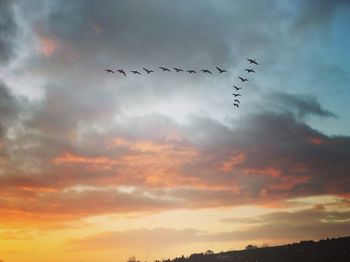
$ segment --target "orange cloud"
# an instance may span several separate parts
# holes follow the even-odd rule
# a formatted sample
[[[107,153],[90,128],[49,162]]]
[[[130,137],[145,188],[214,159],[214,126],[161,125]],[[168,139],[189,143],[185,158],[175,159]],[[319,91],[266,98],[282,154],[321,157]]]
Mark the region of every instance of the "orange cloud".
[[[310,137],[309,140],[311,144],[318,145],[325,144],[326,142],[326,141],[320,138],[316,137]]]
[[[243,170],[243,174],[244,173],[248,175],[259,175],[272,177],[277,178],[277,177],[281,177],[282,173],[278,168],[274,167],[267,167],[269,168],[260,169],[254,168],[250,168]]]
[[[57,41],[51,38],[43,36],[40,36],[39,38],[40,46],[40,50],[41,54],[42,54],[48,57],[54,54],[58,47],[58,45]]]
[[[90,165],[101,168],[102,169],[109,169],[114,165],[118,163],[118,161],[107,157],[86,157],[70,153],[66,153],[61,156],[59,156],[53,159],[53,163],[57,165],[64,164],[81,164]]]
[[[190,175],[184,175],[182,169],[185,164],[190,162],[197,157],[197,151],[190,146],[175,143],[165,142],[158,142],[142,140],[140,141],[128,141],[121,138],[117,138],[112,141],[112,145],[108,150],[117,149],[121,147],[127,149],[126,153],[108,157],[104,156],[85,156],[72,153],[65,153],[54,158],[52,161],[55,165],[80,165],[86,170],[90,169],[109,170],[119,175],[111,175],[108,181],[116,183],[137,184],[141,183],[154,186],[157,185],[165,185],[169,187],[186,184],[190,184],[194,185],[198,180]]]
[[[297,185],[299,184],[303,184],[310,180],[308,176],[292,177],[287,177],[285,176],[280,180],[281,181],[270,186],[271,189],[280,190],[289,190],[293,188]]]
[[[246,155],[245,157],[245,153],[241,152],[241,153],[236,154],[230,157],[228,160],[221,163],[219,167],[219,171],[224,172],[228,172],[232,171],[234,167],[244,162]]]

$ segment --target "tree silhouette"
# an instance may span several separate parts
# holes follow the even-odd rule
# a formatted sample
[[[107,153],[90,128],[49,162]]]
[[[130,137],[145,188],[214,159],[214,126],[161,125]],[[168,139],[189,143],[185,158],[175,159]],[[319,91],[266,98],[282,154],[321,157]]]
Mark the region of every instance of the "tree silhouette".
[[[246,250],[251,250],[259,248],[255,245],[250,244],[246,246],[245,249]]]
[[[126,261],[129,262],[141,262],[135,259],[137,258],[134,256],[133,256],[129,257],[130,258]]]

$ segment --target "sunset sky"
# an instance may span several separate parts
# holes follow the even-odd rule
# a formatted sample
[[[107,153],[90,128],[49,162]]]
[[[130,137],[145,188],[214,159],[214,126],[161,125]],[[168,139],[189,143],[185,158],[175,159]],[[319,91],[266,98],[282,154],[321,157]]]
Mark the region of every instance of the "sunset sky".
[[[63,261],[72,262],[124,262],[131,256],[150,262],[156,260],[212,250],[217,252],[243,248],[249,244],[280,244],[303,240],[350,235],[350,0],[283,0],[148,0],[113,1],[109,0],[0,0],[0,258],[5,262]],[[197,70],[197,74],[162,72],[160,66]],[[233,84],[241,87],[240,108],[233,107]],[[126,70],[127,75],[107,73],[106,68]],[[256,58],[260,65],[250,65],[246,58]],[[241,83],[237,76],[247,77],[249,82]],[[229,72],[220,74],[215,70],[217,66]],[[211,69],[213,75],[202,73],[200,69]],[[139,70],[143,75],[132,75],[130,70]],[[143,67],[155,70],[150,74],[145,74]],[[246,73],[245,68],[254,68],[256,73]]]

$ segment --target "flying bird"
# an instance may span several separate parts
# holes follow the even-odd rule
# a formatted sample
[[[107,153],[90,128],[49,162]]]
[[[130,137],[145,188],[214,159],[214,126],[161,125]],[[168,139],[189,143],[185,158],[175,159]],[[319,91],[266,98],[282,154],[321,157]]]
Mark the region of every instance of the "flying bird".
[[[132,73],[141,75],[141,73],[136,70],[130,72],[132,72]]]
[[[202,71],[201,69],[201,72],[206,73],[212,74],[212,72],[207,69],[203,69]]]
[[[166,71],[170,72],[170,69],[164,67],[160,67],[159,68],[163,70],[161,71]]]
[[[183,69],[177,68],[174,67],[173,69],[177,72],[183,71]]]
[[[215,68],[220,72],[218,73],[221,73],[228,72],[224,69],[222,69],[218,67]]]
[[[237,99],[236,99],[233,101],[239,103],[241,102]]]
[[[252,69],[244,69],[249,73],[254,73],[256,72]]]
[[[191,74],[192,73],[196,73],[196,71],[194,70],[186,70],[187,72]]]
[[[234,93],[231,95],[234,95],[234,97],[242,96],[239,94]]]
[[[247,78],[243,78],[239,76],[238,78],[243,82],[248,81],[248,79]]]
[[[251,64],[259,65],[257,61],[256,63],[256,59],[251,59],[247,58],[247,59],[250,63]]]
[[[126,74],[124,70],[121,69],[117,71],[122,74],[126,77]]]
[[[116,73],[112,70],[110,69],[106,69],[103,71],[106,71],[108,73]]]
[[[150,69],[143,68],[143,70],[147,72],[147,74],[154,72],[153,70],[148,70]]]
[[[235,86],[233,86],[237,91],[241,89],[242,89],[242,88]]]
[[[233,105],[237,107],[238,108],[239,108],[239,104],[235,103]]]

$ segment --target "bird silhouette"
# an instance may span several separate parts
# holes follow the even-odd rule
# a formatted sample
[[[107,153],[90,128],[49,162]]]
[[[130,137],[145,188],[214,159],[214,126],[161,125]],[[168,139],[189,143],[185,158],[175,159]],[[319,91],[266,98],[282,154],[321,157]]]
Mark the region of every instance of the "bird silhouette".
[[[112,70],[110,69],[106,69],[103,71],[106,71],[108,73],[116,73]]]
[[[224,69],[222,69],[218,67],[215,68],[220,72],[218,73],[221,73],[228,72]]]
[[[243,82],[248,81],[248,79],[247,78],[243,78],[239,76],[238,78]]]
[[[177,68],[174,67],[173,69],[177,72],[179,72],[183,71],[183,69]]]
[[[241,89],[242,89],[242,88],[235,86],[233,86],[237,91]]]
[[[196,71],[194,70],[186,70],[187,72],[191,74],[192,73],[196,73]]]
[[[160,67],[159,68],[163,70],[161,71],[166,71],[171,72],[170,69],[164,67]]]
[[[256,63],[256,59],[251,59],[247,58],[247,59],[250,63],[251,64],[259,65],[257,61]]]
[[[143,70],[147,72],[147,74],[154,72],[153,70],[148,70],[150,69],[143,68]]]
[[[207,69],[203,69],[202,71],[201,69],[201,72],[206,73],[212,74],[212,72]]]
[[[122,74],[126,77],[126,74],[124,70],[121,69],[117,70],[117,71]]]
[[[234,97],[242,96],[239,94],[234,93],[231,95],[234,95]]]
[[[233,101],[239,103],[241,102],[237,99],[236,99]]]
[[[244,69],[249,73],[254,73],[256,72],[252,69]]]
[[[141,73],[136,70],[130,72],[132,72],[132,73],[141,75]]]
[[[239,104],[235,103],[233,105],[238,108],[239,108]]]

